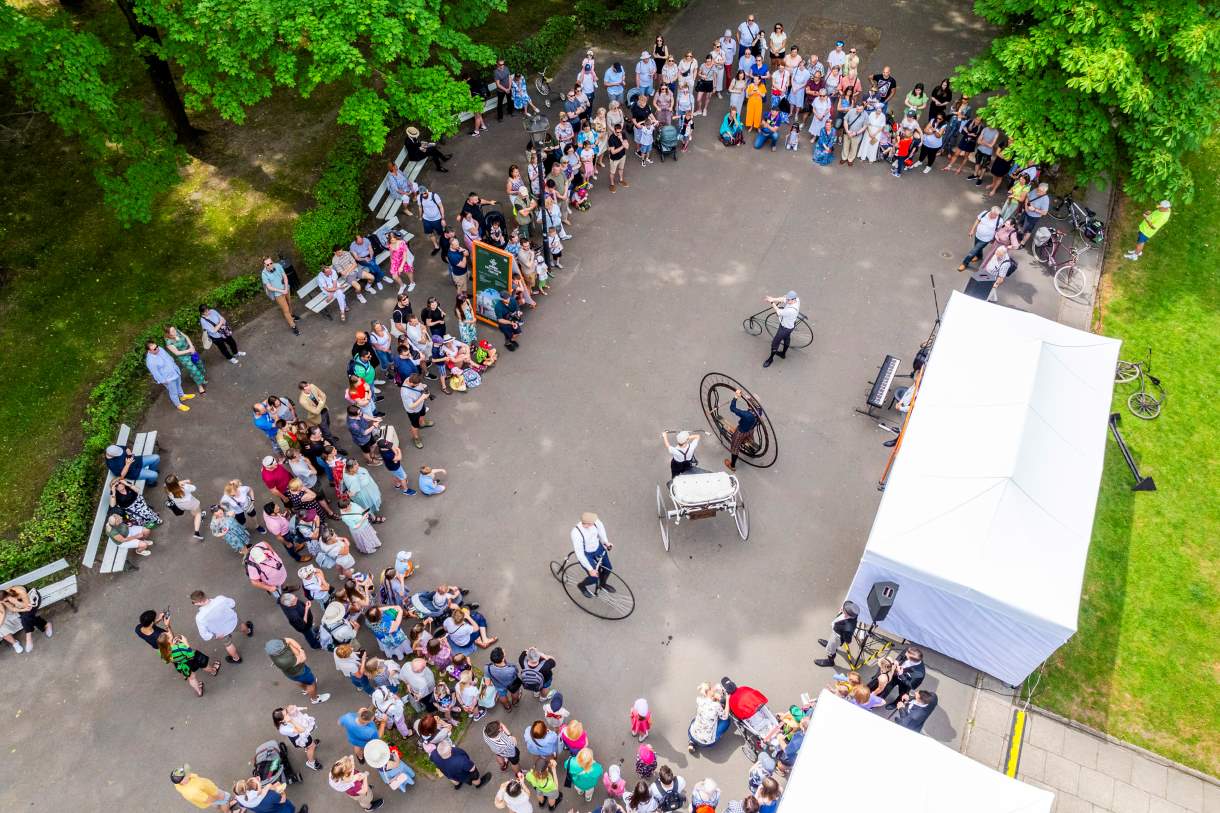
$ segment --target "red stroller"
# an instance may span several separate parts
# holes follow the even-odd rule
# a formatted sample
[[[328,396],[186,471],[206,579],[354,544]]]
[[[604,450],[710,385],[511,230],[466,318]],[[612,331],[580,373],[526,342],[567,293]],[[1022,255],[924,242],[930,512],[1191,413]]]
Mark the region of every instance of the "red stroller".
[[[735,730],[746,740],[741,749],[750,761],[754,762],[760,752],[764,752],[777,759],[784,747],[781,725],[776,717],[767,706],[767,697],[752,687],[738,686],[727,676],[720,681],[728,696],[728,708]]]

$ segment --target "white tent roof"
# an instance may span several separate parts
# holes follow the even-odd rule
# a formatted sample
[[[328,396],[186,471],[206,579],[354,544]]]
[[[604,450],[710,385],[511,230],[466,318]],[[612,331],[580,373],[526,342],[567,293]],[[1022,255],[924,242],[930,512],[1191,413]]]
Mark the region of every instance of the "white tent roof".
[[[1054,799],[1053,793],[1012,779],[945,746],[931,738],[903,728],[824,690],[819,698],[778,809],[778,813],[804,813],[875,806],[881,800],[907,813],[1050,813]]]
[[[1119,341],[1066,327],[1043,318],[954,293],[950,299],[850,594],[863,608],[870,585],[887,577],[901,585],[884,628],[949,655],[1013,684],[1019,682],[1075,632],[1080,592],[1101,475]]]

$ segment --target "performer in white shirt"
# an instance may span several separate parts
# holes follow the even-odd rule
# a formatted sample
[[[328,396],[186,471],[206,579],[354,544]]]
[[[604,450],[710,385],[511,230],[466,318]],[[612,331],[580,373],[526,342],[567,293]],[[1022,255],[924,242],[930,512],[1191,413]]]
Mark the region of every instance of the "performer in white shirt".
[[[596,585],[598,590],[602,589],[612,593],[617,591],[606,582],[612,570],[612,564],[608,555],[613,546],[608,540],[604,525],[594,512],[583,512],[579,524],[574,526],[570,534],[570,538],[576,558],[589,576],[578,585],[582,594],[593,599],[594,593],[589,590],[589,586]]]

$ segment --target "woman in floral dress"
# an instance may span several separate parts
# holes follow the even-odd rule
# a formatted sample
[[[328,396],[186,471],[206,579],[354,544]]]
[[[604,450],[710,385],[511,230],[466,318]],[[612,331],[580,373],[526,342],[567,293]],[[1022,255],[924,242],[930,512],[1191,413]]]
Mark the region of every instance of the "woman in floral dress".
[[[206,373],[205,366],[190,338],[170,325],[164,332],[166,348],[197,385],[199,394],[204,394],[206,390]]]

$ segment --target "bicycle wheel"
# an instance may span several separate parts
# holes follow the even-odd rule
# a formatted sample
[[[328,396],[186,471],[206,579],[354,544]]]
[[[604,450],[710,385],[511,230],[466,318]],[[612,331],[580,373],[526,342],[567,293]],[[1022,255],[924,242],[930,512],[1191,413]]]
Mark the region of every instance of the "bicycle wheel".
[[[1071,207],[1066,198],[1060,197],[1053,197],[1051,206],[1046,213],[1048,217],[1058,221],[1066,221],[1070,215],[1071,211]]]
[[[758,414],[759,420],[751,434],[739,449],[740,461],[757,468],[766,468],[775,464],[778,454],[778,445],[774,429],[767,414],[757,399],[737,381],[723,374],[714,372],[704,375],[700,385],[700,399],[706,419],[723,446],[730,451],[737,418],[727,411],[737,389],[741,389],[744,398]]]
[[[741,541],[745,542],[748,538],[750,529],[748,509],[743,496],[739,493],[737,497],[734,513],[734,518]]]
[[[812,326],[804,316],[799,318],[791,336],[791,341],[792,347],[799,349],[810,346],[814,340],[814,336]]]
[[[1128,383],[1139,378],[1141,374],[1140,364],[1128,362],[1120,359],[1117,363],[1115,379],[1115,383]]]
[[[763,326],[758,319],[753,316],[743,320],[742,327],[749,335],[756,336],[761,334],[763,330]]]
[[[1087,284],[1087,276],[1074,264],[1069,264],[1058,269],[1055,274],[1054,285],[1057,291],[1063,296],[1070,299],[1076,299],[1086,292]]]
[[[664,550],[669,551],[669,540],[668,514],[664,506],[664,500],[662,490],[659,484],[656,489],[657,513],[660,532]]]
[[[1131,395],[1128,399],[1128,406],[1133,415],[1141,419],[1148,420],[1156,419],[1161,410],[1161,402],[1148,392],[1141,390]]]
[[[579,585],[588,575],[578,563],[571,561],[560,572],[560,580],[569,599],[587,614],[606,620],[622,620],[631,615],[635,607],[634,594],[624,580],[612,571],[607,580],[607,585],[614,590],[597,589],[590,598],[580,592]]]

